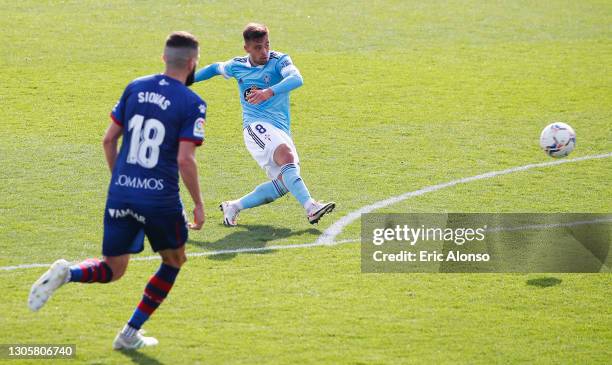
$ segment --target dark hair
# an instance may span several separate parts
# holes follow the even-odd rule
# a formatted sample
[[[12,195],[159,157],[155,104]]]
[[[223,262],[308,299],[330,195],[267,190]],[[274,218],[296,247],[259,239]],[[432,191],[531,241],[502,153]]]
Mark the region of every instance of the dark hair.
[[[252,40],[260,39],[268,34],[268,29],[265,25],[257,23],[250,23],[246,25],[243,31],[243,37],[245,42]]]
[[[175,31],[169,35],[166,41],[166,47],[177,48],[185,48],[198,49],[199,43],[196,37],[190,33],[185,31]]]

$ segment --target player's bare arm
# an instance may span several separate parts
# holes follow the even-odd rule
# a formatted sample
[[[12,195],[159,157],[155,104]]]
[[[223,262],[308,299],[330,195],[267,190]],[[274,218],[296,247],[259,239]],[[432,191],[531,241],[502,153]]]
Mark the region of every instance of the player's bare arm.
[[[103,141],[104,152],[109,168],[112,173],[117,156],[117,152],[118,140],[122,133],[123,128],[119,125],[113,122],[111,122],[104,136]]]
[[[196,144],[186,141],[182,141],[179,145],[179,150],[177,159],[180,173],[184,183],[188,190],[195,205],[193,213],[194,215],[194,222],[189,224],[190,229],[198,230],[202,228],[205,220],[205,216],[204,207],[199,185],[199,180],[195,155]]]

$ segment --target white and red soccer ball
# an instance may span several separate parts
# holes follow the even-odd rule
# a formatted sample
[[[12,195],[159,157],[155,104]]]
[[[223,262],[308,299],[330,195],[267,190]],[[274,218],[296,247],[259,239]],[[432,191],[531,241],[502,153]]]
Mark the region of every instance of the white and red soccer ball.
[[[572,127],[565,123],[559,122],[555,122],[547,126],[542,130],[540,138],[540,146],[550,157],[559,158],[565,157],[571,153],[574,149],[576,144],[576,135]]]

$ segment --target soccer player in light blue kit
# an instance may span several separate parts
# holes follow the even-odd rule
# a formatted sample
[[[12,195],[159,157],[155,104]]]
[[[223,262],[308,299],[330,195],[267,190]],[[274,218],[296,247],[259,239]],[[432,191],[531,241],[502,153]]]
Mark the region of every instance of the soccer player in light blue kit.
[[[161,255],[162,264],[146,285],[142,299],[128,321],[113,342],[113,349],[134,349],[158,344],[156,338],[143,336],[141,328],[170,292],[182,266],[186,260],[185,243],[188,237],[188,228],[199,230],[204,222],[204,209],[198,178],[195,150],[203,142],[207,103],[186,86],[192,83],[199,55],[199,43],[194,36],[186,32],[174,32],[167,39],[163,57],[166,67],[165,72],[136,79],[128,85],[110,115],[112,120],[104,137],[104,149],[108,165],[112,173],[104,217],[104,233],[102,246],[103,260],[90,259],[71,266],[67,260],[58,260],[32,286],[28,301],[30,309],[38,311],[57,289],[68,282],[91,283],[107,283],[121,279],[126,269],[131,255],[144,250],[144,236],[148,238],[153,250]],[[179,173],[194,202],[194,223],[188,225],[179,193]],[[117,151],[118,139],[123,138],[121,148]],[[98,298],[101,306],[104,300]]]
[[[270,46],[267,26],[250,22],[243,31],[244,49],[248,54],[225,62],[211,64],[196,72],[195,82],[203,81],[218,75],[237,79],[243,113],[243,134],[245,145],[252,156],[265,171],[271,181],[261,184],[248,194],[237,200],[221,202],[220,208],[223,212],[225,226],[235,226],[238,213],[243,210],[269,203],[290,192],[305,209],[308,220],[311,224],[317,223],[321,217],[335,208],[335,202],[322,203],[313,199],[300,175],[299,158],[290,134],[289,92],[303,85],[302,77],[289,56],[275,51],[270,51]]]

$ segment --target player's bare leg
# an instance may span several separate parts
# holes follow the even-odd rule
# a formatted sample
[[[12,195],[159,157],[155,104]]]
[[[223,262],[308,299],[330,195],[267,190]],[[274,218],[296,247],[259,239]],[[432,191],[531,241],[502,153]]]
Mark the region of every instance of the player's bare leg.
[[[150,280],[145,288],[144,294],[142,299],[128,323],[124,327],[117,335],[113,343],[113,348],[117,350],[122,349],[136,349],[149,346],[154,346],[158,344],[158,340],[153,337],[145,337],[144,332],[141,328],[166,297],[171,289],[182,265],[186,262],[185,247],[183,246],[177,249],[168,249],[159,251],[162,261],[160,268]]]
[[[127,267],[129,260],[129,254],[113,257],[104,257],[102,261],[95,258],[88,259],[76,265],[72,265],[67,261],[63,259],[58,260],[51,265],[50,269],[41,276],[32,286],[28,300],[28,306],[33,311],[38,311],[48,300],[55,291],[68,282],[95,283],[107,283],[117,280],[122,277]]]
[[[116,256],[105,256],[103,259],[108,265],[111,269],[112,275],[110,282],[119,280],[125,273],[129,263],[130,257],[129,253],[124,255]]]
[[[300,175],[299,165],[295,163],[295,159],[291,148],[286,144],[281,144],[275,149],[273,157],[275,163],[282,168],[279,178],[287,189],[300,203],[306,211],[308,220],[311,224],[315,224],[326,214],[332,212],[335,207],[335,202],[324,203],[314,200],[311,196],[309,191],[303,181]]]
[[[259,185],[251,192],[239,199],[231,201],[225,201],[221,203],[219,207],[223,214],[223,224],[226,226],[236,226],[239,212],[244,209],[247,209],[269,203],[283,196],[288,192],[292,193],[304,208],[306,212],[308,220],[311,224],[317,223],[320,219],[324,215],[332,211],[335,207],[335,202],[323,203],[319,202],[313,199],[299,174],[299,165],[292,149],[288,144],[282,143],[277,146],[272,157],[276,165],[280,167],[280,173],[277,178]]]

